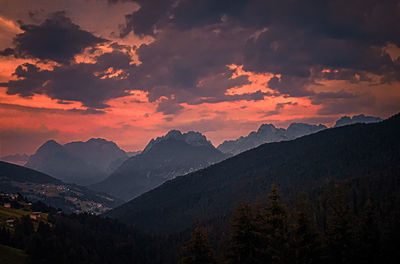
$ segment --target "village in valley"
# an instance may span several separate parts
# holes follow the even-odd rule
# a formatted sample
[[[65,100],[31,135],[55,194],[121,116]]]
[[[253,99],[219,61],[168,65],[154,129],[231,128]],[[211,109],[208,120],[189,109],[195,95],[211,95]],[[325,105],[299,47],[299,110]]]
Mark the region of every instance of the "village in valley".
[[[23,216],[28,216],[34,222],[43,221],[47,221],[47,213],[33,210],[38,206],[33,206],[32,202],[27,201],[23,196],[17,193],[8,193],[0,192],[0,225],[4,225],[10,228],[14,227],[15,223],[18,219]]]

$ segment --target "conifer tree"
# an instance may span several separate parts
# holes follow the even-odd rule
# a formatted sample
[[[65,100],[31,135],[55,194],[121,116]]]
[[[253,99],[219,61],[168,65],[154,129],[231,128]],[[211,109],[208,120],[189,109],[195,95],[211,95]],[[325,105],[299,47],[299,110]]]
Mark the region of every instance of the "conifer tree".
[[[191,235],[191,238],[183,248],[185,254],[178,263],[183,264],[214,264],[216,263],[214,255],[208,242],[207,236],[204,228],[200,226],[197,220],[195,227]]]
[[[261,263],[260,254],[260,232],[256,222],[254,208],[249,204],[240,203],[239,205],[233,213],[231,223],[232,228],[231,232],[232,232],[230,239],[228,243],[228,251],[226,255],[226,260],[227,258],[229,264],[252,264]]]
[[[369,198],[366,202],[360,217],[358,232],[358,252],[357,252],[360,257],[360,262],[365,263],[379,263],[380,244],[381,240],[380,234],[381,234],[378,221],[377,211]]]
[[[308,201],[304,200],[300,200],[297,204],[295,211],[295,222],[294,227],[292,233],[292,247],[294,251],[295,259],[295,263],[304,264],[319,263],[319,246],[318,235],[315,220],[312,216],[308,209]]]
[[[330,198],[327,219],[327,225],[325,235],[327,247],[328,258],[331,263],[339,264],[342,263],[352,263],[353,259],[354,240],[353,221],[350,207],[345,200],[345,195],[343,190],[336,187],[335,188]]]
[[[268,196],[269,203],[266,207],[264,211],[264,217],[262,217],[263,221],[261,231],[264,235],[264,263],[273,263],[280,264],[287,263],[291,262],[292,258],[290,250],[288,223],[287,213],[284,205],[280,202],[280,198],[278,190],[275,185],[271,185],[271,190]]]

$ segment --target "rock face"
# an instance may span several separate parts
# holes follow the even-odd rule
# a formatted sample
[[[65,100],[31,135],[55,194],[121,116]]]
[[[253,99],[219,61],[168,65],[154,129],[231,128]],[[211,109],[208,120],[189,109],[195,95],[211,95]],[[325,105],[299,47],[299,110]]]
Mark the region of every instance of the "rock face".
[[[265,124],[261,125],[257,131],[252,131],[249,135],[245,137],[241,137],[236,140],[225,141],[218,146],[218,150],[226,154],[231,155],[236,155],[247,150],[260,146],[261,144],[281,141],[290,140],[306,135],[314,133],[327,128],[326,126],[322,125],[313,125],[302,123],[292,123],[287,129],[277,128],[271,124]]]
[[[346,116],[341,117],[338,121],[337,120],[334,127],[338,127],[348,125],[359,123],[373,123],[382,121],[382,119],[378,117],[368,116],[366,116],[362,114],[355,116],[352,117]]]
[[[123,199],[128,200],[138,196],[158,186],[166,181],[185,174],[208,166],[224,159],[226,156],[219,151],[207,140],[205,136],[197,132],[190,132],[182,134],[180,131],[172,130],[164,136],[151,140],[142,153],[128,159],[109,177],[100,183],[91,186],[91,188],[111,194]]]
[[[37,150],[35,154],[31,156],[25,166],[42,172],[50,175],[65,182],[86,185],[101,181],[106,177],[112,173],[113,169],[117,168],[124,161],[128,158],[124,151],[122,150],[113,142],[102,139],[91,139],[86,142],[74,142],[68,143],[63,146],[52,140],[47,141]]]

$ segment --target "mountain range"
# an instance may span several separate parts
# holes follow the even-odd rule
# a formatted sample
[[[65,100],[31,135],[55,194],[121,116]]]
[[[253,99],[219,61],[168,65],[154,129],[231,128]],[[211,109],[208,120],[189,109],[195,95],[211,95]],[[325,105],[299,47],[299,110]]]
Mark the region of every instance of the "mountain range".
[[[313,125],[302,123],[291,123],[287,129],[281,128],[277,128],[271,124],[262,124],[257,131],[252,131],[249,135],[245,137],[241,137],[235,140],[225,141],[216,148],[222,152],[231,155],[235,155],[258,146],[265,143],[276,142],[287,140],[291,140],[302,136],[314,133],[327,128],[326,126],[322,125]]]
[[[119,167],[129,156],[113,142],[98,138],[93,138],[85,142],[78,141],[69,143],[62,145],[53,140],[50,140],[43,144],[29,159],[25,166],[42,172],[50,175],[65,182],[83,185],[88,185],[102,180],[112,173],[112,171]]]
[[[325,130],[293,140],[265,144],[198,171],[173,179],[150,191],[106,213],[107,216],[119,219],[149,232],[177,232],[191,226],[195,219],[205,220],[229,215],[232,209],[241,201],[255,201],[264,197],[266,187],[273,183],[277,185],[284,197],[294,196],[301,192],[323,185],[327,182],[363,178],[373,174],[394,170],[398,175],[400,167],[400,113],[388,119],[378,123],[349,125]]]
[[[271,124],[262,124],[257,131],[253,131],[248,134],[248,136],[243,136],[235,140],[225,141],[217,147],[218,150],[232,156],[261,145],[265,143],[277,142],[286,140],[290,140],[317,132],[327,128],[325,125],[315,125],[304,123],[291,123],[287,129],[281,128],[277,128]],[[344,116],[337,120],[334,126],[335,127],[343,126],[358,123],[370,123],[382,121],[382,119],[378,117],[366,116],[362,114],[352,117]]]
[[[41,201],[50,206],[61,209],[66,213],[72,213],[87,212],[97,214],[102,213],[121,203],[121,201],[107,194],[93,191],[81,186],[73,184],[68,184],[43,173],[31,169],[6,162],[0,161],[0,192],[13,193],[20,193],[31,201]]]
[[[191,131],[183,134],[177,130],[172,130],[164,136],[152,139],[141,153],[128,159],[109,177],[103,181],[90,187],[95,190],[106,192],[124,200],[128,200],[140,195],[158,186],[168,180],[174,179],[177,176],[192,172],[223,160],[226,156],[218,150],[200,133]]]
[[[52,140],[48,141],[39,148],[34,155],[30,156],[25,166],[43,172],[63,181],[88,186],[93,189],[103,191],[125,200],[131,199],[177,176],[195,171],[232,156],[266,143],[292,140],[296,138],[326,129],[325,125],[314,125],[302,123],[291,123],[287,129],[277,128],[271,124],[262,124],[257,131],[250,132],[248,136],[224,142],[216,148],[202,134],[195,132],[182,133],[176,130],[172,130],[164,136],[151,140],[142,152],[126,152],[121,149],[113,142],[98,138],[93,138],[85,142],[78,141],[62,145]],[[344,116],[336,122],[335,127],[356,123],[367,123],[380,121],[380,118],[361,115],[351,117]],[[7,157],[6,161],[22,164],[21,161],[12,161],[18,159],[27,159],[27,155],[16,155]]]

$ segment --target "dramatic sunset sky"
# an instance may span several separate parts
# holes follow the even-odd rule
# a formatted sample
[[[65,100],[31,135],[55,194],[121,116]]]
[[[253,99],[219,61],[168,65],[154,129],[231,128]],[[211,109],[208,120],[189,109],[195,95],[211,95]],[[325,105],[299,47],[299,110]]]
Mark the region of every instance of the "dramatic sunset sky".
[[[32,154],[40,144],[52,138],[61,143],[98,137],[114,141],[126,151],[141,150],[151,138],[165,134],[169,129],[192,130],[202,132],[216,145],[227,139],[233,139],[259,127],[263,122],[285,127],[292,122],[322,123],[329,126],[341,116],[362,113],[386,118],[400,110],[400,4],[398,0],[373,1],[369,0],[281,0],[277,1],[245,0],[142,0],[132,1],[101,0],[0,0],[0,156],[18,153]]]

